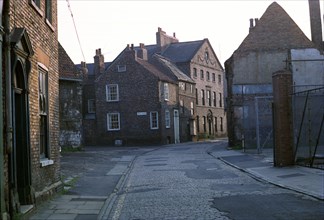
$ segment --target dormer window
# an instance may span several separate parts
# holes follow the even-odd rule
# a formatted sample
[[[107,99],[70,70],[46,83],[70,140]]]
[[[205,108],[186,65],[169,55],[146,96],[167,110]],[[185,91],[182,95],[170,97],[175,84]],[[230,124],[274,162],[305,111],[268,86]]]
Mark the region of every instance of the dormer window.
[[[126,65],[117,65],[117,71],[120,72],[126,72]]]

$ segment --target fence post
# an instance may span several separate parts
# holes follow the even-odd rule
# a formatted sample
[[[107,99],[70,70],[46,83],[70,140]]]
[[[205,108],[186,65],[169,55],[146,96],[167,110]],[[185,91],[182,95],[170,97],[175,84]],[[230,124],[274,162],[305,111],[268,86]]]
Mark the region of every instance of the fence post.
[[[293,140],[292,114],[292,104],[291,100],[292,88],[292,73],[288,70],[284,70],[273,73],[272,78],[273,84],[274,118],[273,130],[274,138],[275,142],[274,143],[275,152],[274,157],[274,166],[282,167],[287,166],[294,165]]]

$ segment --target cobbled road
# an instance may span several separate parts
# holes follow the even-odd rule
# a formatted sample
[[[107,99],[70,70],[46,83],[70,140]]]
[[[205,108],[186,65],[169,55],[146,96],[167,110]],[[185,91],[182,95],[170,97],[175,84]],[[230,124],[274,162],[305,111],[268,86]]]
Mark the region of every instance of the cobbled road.
[[[224,219],[324,219],[323,201],[288,190],[260,181],[241,171],[226,164],[215,157],[211,156],[208,152],[221,156],[226,152],[226,141],[221,141],[210,143],[192,143],[166,146],[137,156],[129,167],[125,176],[120,182],[102,211],[98,219],[129,220],[156,219],[191,219],[195,220]]]

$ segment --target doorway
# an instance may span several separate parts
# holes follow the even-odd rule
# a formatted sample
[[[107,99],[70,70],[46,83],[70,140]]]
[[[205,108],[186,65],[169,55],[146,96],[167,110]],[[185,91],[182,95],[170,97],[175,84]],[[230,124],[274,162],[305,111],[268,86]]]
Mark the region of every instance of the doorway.
[[[28,107],[25,75],[22,66],[20,62],[18,62],[14,70],[13,77],[13,145],[14,153],[13,155],[14,167],[13,171],[14,175],[14,184],[17,190],[20,205],[30,204],[30,186],[31,184],[29,154],[29,138]]]

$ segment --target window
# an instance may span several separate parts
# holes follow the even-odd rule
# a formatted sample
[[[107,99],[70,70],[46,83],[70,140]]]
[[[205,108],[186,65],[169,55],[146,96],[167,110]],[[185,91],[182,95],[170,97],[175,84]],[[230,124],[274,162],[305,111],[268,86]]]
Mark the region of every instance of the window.
[[[39,8],[40,8],[40,0],[32,0],[33,3]]]
[[[119,94],[118,85],[116,84],[110,84],[106,85],[106,101],[108,102],[119,101]]]
[[[89,99],[88,102],[88,113],[95,113],[95,100],[93,99]]]
[[[40,139],[40,154],[41,158],[48,158],[49,151],[48,134],[48,100],[48,72],[43,69],[39,67],[39,79],[38,77],[39,83],[39,119]]]
[[[45,8],[45,13],[46,19],[51,25],[52,23],[52,0],[45,0],[45,5],[46,3]]]
[[[222,107],[222,93],[219,93],[219,107]]]
[[[201,132],[200,131],[200,127],[199,124],[200,126],[199,121],[199,116],[196,117],[197,125],[197,133]]]
[[[169,100],[169,88],[168,83],[164,83],[164,98],[165,100]]]
[[[220,117],[220,130],[223,131],[223,117]]]
[[[221,80],[221,76],[222,75],[218,74],[218,84],[221,84],[222,78]]]
[[[179,87],[181,90],[185,90],[186,89],[185,84],[184,82],[179,82]]]
[[[29,4],[37,11],[40,16],[43,16],[43,13],[40,8],[41,6],[41,0],[29,0]]]
[[[209,59],[209,53],[207,52],[205,52],[205,60],[208,61]]]
[[[200,77],[203,81],[204,77],[204,71],[202,70],[200,70]]]
[[[158,112],[154,111],[155,112],[150,112],[150,128],[153,129],[158,129]]]
[[[190,111],[191,115],[194,115],[194,104],[192,101],[190,104]]]
[[[211,91],[207,90],[207,95],[208,105],[211,106]]]
[[[196,78],[197,78],[197,69],[195,68],[193,68],[193,77]]]
[[[180,100],[180,113],[184,114],[184,104],[183,100]]]
[[[201,93],[202,105],[205,105],[205,92],[202,88]]]
[[[107,116],[107,127],[108,131],[115,131],[120,130],[120,114],[118,113],[108,113]]]
[[[210,74],[207,70],[206,75],[207,75],[206,78],[207,76],[207,81],[210,81]]]
[[[215,73],[212,73],[212,81],[215,82],[216,81],[216,77]]]
[[[170,128],[170,114],[169,110],[166,110],[165,113],[165,120],[166,128]]]
[[[216,92],[213,92],[213,104],[215,108],[216,106]]]
[[[117,71],[120,72],[126,72],[126,65],[117,65]]]
[[[195,91],[196,95],[196,105],[198,105],[198,89],[196,87]]]
[[[203,116],[203,127],[205,133],[206,131],[206,116]]]
[[[215,128],[215,132],[219,131],[218,130],[217,121],[217,117],[215,117],[215,124],[214,122]]]

